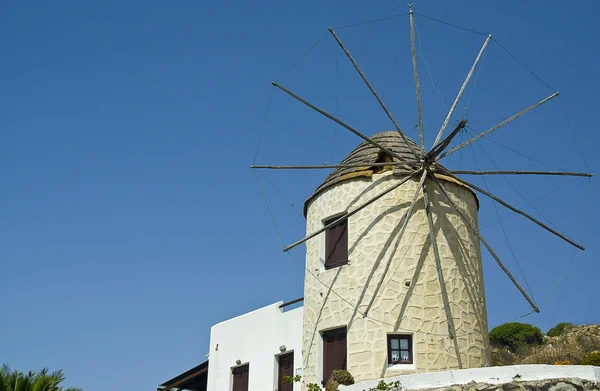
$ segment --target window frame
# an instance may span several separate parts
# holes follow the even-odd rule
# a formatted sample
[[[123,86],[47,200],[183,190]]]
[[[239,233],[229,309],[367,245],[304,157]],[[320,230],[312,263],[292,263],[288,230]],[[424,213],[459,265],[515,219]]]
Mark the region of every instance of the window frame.
[[[349,264],[348,255],[349,250],[348,241],[348,219],[344,219],[344,220],[337,224],[327,229],[324,234],[324,266],[325,270],[329,270],[345,265]],[[345,249],[343,260],[330,260],[330,251],[330,241],[334,239],[330,235],[334,235],[333,230],[341,226],[345,227],[344,228],[341,234],[341,238],[343,242],[342,245]],[[328,218],[322,223],[326,226],[341,217],[341,215],[336,216]]]
[[[388,360],[387,358],[388,365],[409,365],[414,364],[413,334],[387,334],[387,350]],[[398,351],[400,356],[402,351],[408,351],[408,361],[392,361],[392,351]],[[408,349],[401,349],[400,339],[408,339]],[[392,349],[392,340],[397,339],[399,344],[398,349]]]

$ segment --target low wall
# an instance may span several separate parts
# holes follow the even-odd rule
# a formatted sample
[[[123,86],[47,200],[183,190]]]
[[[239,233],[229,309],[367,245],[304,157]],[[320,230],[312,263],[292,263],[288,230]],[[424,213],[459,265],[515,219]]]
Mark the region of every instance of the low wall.
[[[478,368],[397,376],[382,379],[387,382],[400,381],[399,389],[406,390],[441,389],[449,391],[457,391],[464,390],[473,391],[502,389],[507,390],[579,391],[600,390],[600,367],[592,366],[531,365],[517,365],[511,366]],[[376,387],[380,379],[360,382],[349,386],[340,386],[340,391],[361,391]],[[498,387],[506,384],[507,386]]]

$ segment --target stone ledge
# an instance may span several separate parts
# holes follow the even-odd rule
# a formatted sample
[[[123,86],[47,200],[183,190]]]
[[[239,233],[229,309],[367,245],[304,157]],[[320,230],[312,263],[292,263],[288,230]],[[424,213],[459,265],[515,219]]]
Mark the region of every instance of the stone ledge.
[[[421,391],[600,391],[600,382],[575,378],[569,378],[567,379],[549,379],[534,381],[520,381],[516,380],[508,383],[498,384],[480,383],[472,382],[465,385],[456,385],[434,389],[426,389]]]
[[[524,389],[536,389],[552,391],[559,391],[568,390],[575,391],[600,390],[600,367],[592,366],[534,365],[516,365],[509,366],[478,368],[414,374],[389,377],[384,379],[387,382],[399,381],[401,389],[406,390],[445,389],[449,388],[454,391],[463,390],[496,390],[505,388],[496,386],[511,383],[507,389],[519,390],[521,385],[526,386],[525,382],[540,383],[538,388],[534,383]],[[361,391],[376,387],[381,379],[365,381],[349,386],[340,386],[340,391]],[[565,387],[552,388],[560,383],[564,383]],[[459,385],[464,385],[467,387],[455,387]],[[547,384],[550,379],[556,380]],[[582,381],[586,382],[585,387]],[[477,388],[478,384],[482,388]]]

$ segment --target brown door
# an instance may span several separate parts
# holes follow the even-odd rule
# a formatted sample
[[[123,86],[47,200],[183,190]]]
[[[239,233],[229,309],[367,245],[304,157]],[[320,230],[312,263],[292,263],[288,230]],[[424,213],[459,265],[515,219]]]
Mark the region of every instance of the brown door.
[[[232,391],[248,391],[249,365],[245,365],[240,367],[235,368],[232,370],[233,378],[233,384]]]
[[[278,361],[278,391],[293,391],[293,384],[291,383],[284,382],[284,377],[287,376],[294,377],[294,367],[293,352],[282,355],[280,355]]]
[[[322,333],[323,343],[323,383],[326,383],[329,379],[333,370],[347,369],[347,363],[346,328],[337,329],[328,331]]]

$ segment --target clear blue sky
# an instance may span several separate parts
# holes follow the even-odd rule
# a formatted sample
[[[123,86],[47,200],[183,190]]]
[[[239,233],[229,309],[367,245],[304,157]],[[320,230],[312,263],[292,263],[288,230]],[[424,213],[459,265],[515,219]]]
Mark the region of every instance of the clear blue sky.
[[[4,3],[0,11],[0,296],[4,300],[0,328],[0,361],[24,371],[46,366],[66,369],[67,383],[89,390],[152,390],[161,382],[203,361],[208,347],[209,328],[213,324],[270,303],[302,297],[304,270],[284,253],[250,168],[272,82],[331,26],[336,26],[406,12],[405,2],[313,1],[206,2],[56,1]],[[426,1],[416,0],[415,11],[484,32],[489,32],[559,92],[592,172],[596,172],[599,52],[598,1]],[[543,313],[523,319],[546,330],[555,322],[600,323],[596,289],[600,270],[596,243],[598,211],[592,202],[586,209],[587,179],[549,178],[509,178],[528,202],[564,186],[532,205],[575,240],[582,240],[583,222],[587,216],[586,251],[574,263],[567,278],[552,286],[566,270],[574,251],[569,246],[517,215],[503,220],[512,248]],[[280,82],[368,133],[391,129],[391,125],[328,36]],[[409,135],[414,138],[416,118],[406,16],[374,24],[338,30]],[[338,161],[361,141],[276,90],[256,163],[315,164]],[[471,83],[453,121],[464,113],[478,132],[552,93],[494,44],[489,45],[476,83]],[[572,170],[586,171],[557,99],[494,134],[493,139],[537,160]],[[451,103],[485,37],[416,18],[423,55],[431,67],[431,75],[447,106]],[[528,306],[485,252],[484,261],[490,327],[527,313]],[[327,173],[323,172],[265,173],[297,210]],[[259,176],[287,244],[304,235],[303,221],[263,177]],[[419,55],[426,135],[429,146],[446,112],[430,80],[425,62]],[[493,205],[481,199],[480,227],[506,263],[523,282],[498,222]],[[499,167],[506,169],[549,169],[491,142],[480,143]],[[451,168],[495,168],[477,144],[447,162]],[[487,181],[493,192],[533,214],[539,216],[500,176]],[[597,180],[592,180],[591,199],[597,194]],[[294,253],[302,261],[302,248]],[[500,216],[510,214],[499,206]]]

